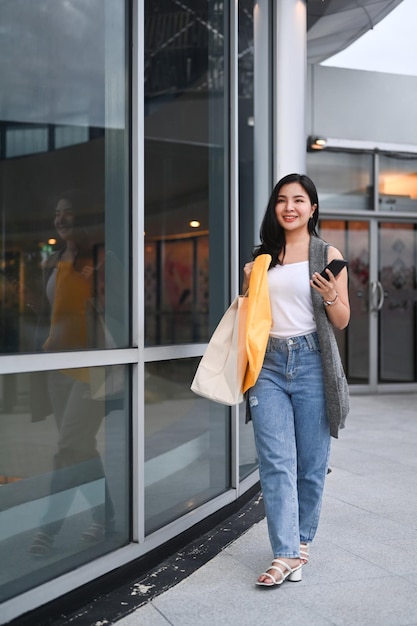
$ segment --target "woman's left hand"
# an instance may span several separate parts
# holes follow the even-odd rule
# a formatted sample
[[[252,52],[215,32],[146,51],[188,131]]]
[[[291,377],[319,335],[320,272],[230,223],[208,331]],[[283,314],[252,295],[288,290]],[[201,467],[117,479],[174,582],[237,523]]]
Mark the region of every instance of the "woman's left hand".
[[[85,265],[81,270],[80,273],[83,278],[87,281],[90,281],[94,272],[95,268],[93,266],[89,265]]]
[[[326,272],[329,278],[329,280],[321,276],[320,273],[316,272],[313,275],[311,283],[312,287],[320,294],[324,301],[333,301],[337,296],[337,291],[336,286],[337,280],[331,271],[327,269]]]
[[[320,273],[315,272],[310,281],[311,287],[317,291],[323,299],[323,306],[325,306],[327,315],[329,320],[334,327],[340,330],[344,329],[349,322],[350,316],[350,308],[348,290],[348,276],[346,268],[343,268],[336,278],[330,270],[326,269],[328,280],[320,275]],[[342,254],[336,249],[330,246],[328,260],[338,259],[342,259]]]

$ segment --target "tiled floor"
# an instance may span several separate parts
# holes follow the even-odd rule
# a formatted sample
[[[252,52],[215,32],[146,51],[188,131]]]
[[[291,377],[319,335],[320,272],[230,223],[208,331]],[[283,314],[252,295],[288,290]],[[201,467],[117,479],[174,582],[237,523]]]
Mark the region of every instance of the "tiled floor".
[[[304,569],[302,582],[298,584],[286,582],[282,587],[267,589],[255,587],[256,577],[271,560],[265,520],[259,522],[191,575],[117,622],[117,626],[201,626],[301,624],[312,626],[417,626],[417,395],[354,396],[346,430],[342,431],[340,439],[333,442],[331,461],[332,473],[328,475],[319,532],[311,549],[310,563]]]

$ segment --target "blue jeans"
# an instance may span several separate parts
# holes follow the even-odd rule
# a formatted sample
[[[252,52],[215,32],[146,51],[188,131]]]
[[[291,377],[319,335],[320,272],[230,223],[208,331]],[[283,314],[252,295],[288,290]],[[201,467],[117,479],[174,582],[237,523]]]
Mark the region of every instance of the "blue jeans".
[[[330,436],[325,404],[322,365],[317,333],[285,339],[269,338],[265,359],[257,382],[249,391],[249,403],[259,461],[260,478],[265,506],[269,535],[274,557],[298,558],[300,542],[312,542],[317,529],[330,450]]]
[[[59,509],[55,498],[50,497],[47,511],[42,521],[42,526],[52,535],[58,534],[68,514],[75,494],[74,487],[79,487],[105,477],[103,463],[97,447],[97,434],[104,417],[104,403],[91,399],[91,392],[88,384],[59,371],[49,372],[48,384],[51,401],[58,430],[58,450],[54,457],[54,470],[51,481],[51,495],[58,493],[66,494],[65,499],[60,500]],[[115,512],[106,479],[104,485],[105,504],[91,507],[93,522],[111,527]],[[51,523],[51,519],[57,520]]]

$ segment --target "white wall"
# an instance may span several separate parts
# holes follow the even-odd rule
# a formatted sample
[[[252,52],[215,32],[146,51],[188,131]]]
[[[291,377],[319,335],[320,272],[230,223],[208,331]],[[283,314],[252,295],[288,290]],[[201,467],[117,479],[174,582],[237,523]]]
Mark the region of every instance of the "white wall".
[[[357,140],[417,145],[417,77],[347,69],[309,65],[308,70],[307,112],[306,126],[308,135],[319,135],[327,137]]]

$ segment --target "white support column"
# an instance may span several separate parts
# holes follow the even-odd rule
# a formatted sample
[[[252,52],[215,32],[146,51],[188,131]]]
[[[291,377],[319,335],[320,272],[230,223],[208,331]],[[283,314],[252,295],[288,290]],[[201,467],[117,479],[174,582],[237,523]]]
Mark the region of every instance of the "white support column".
[[[275,4],[274,27],[274,83],[273,102],[274,124],[274,143],[273,147],[274,159],[274,184],[283,176],[293,172],[304,173],[306,165],[306,141],[305,118],[307,50],[307,12],[305,0],[276,0]]]

